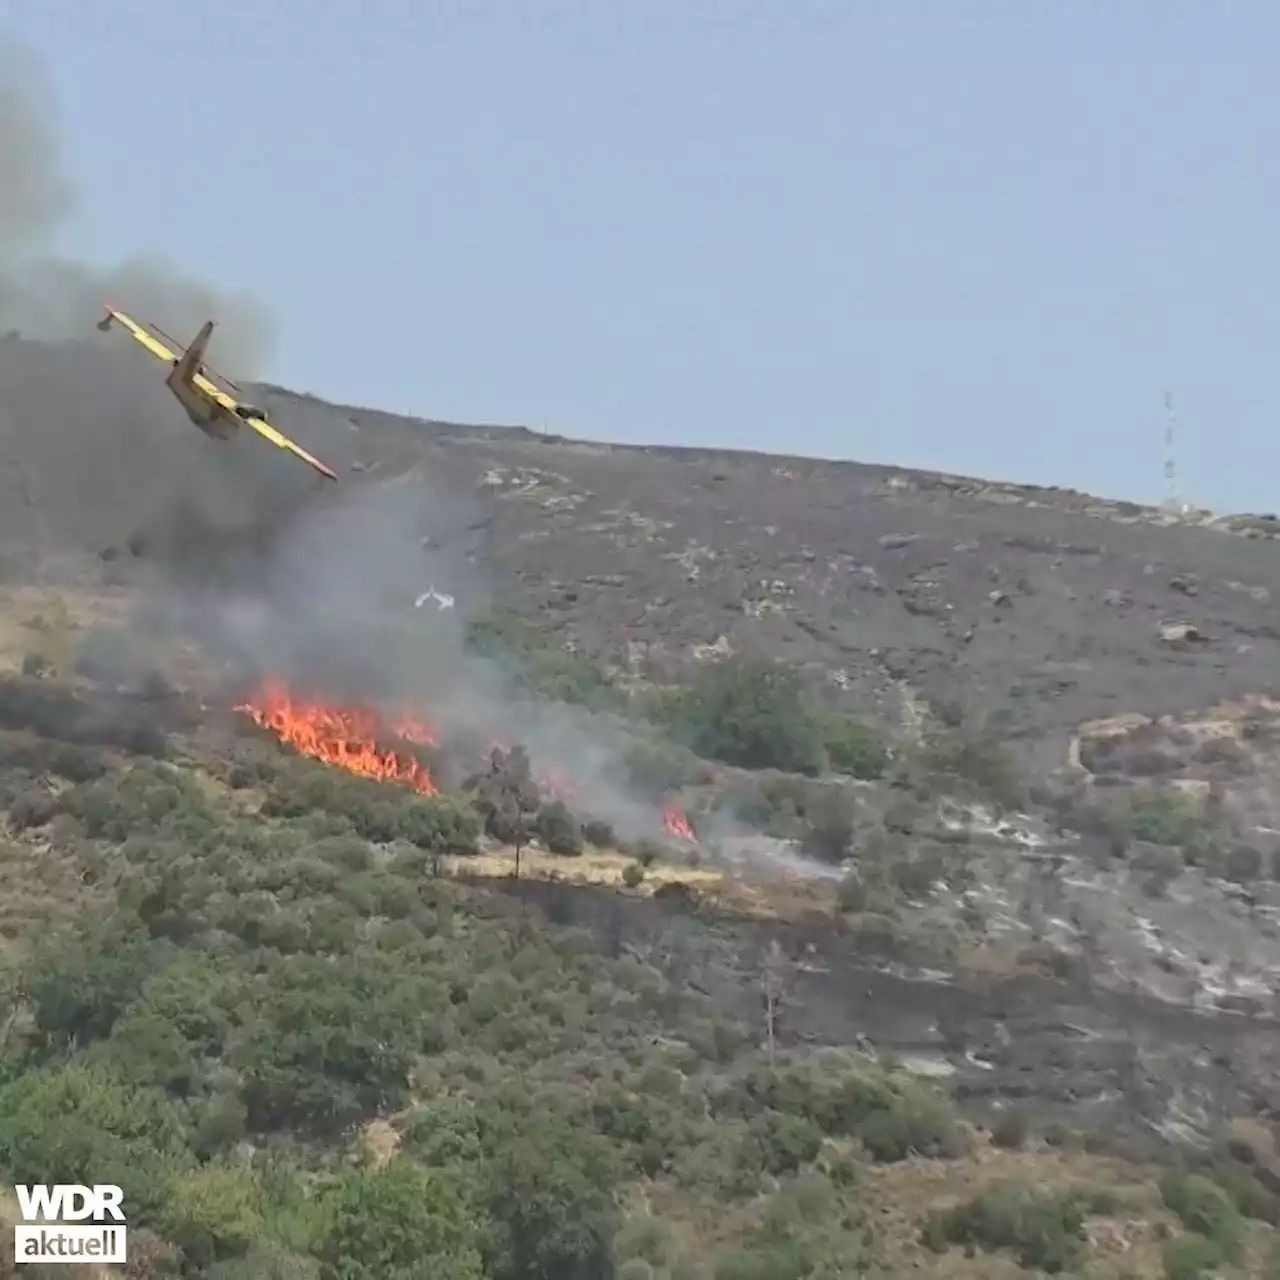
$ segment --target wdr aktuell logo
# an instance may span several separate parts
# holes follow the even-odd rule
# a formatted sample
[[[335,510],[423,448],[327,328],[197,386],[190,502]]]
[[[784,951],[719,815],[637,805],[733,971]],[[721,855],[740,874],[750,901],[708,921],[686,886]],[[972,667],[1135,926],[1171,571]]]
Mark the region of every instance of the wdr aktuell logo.
[[[125,1216],[121,1207],[122,1192],[119,1186],[99,1184],[89,1187],[76,1184],[37,1184],[14,1186],[24,1223],[14,1227],[14,1260],[17,1265],[38,1263],[85,1264],[123,1263],[127,1261]]]

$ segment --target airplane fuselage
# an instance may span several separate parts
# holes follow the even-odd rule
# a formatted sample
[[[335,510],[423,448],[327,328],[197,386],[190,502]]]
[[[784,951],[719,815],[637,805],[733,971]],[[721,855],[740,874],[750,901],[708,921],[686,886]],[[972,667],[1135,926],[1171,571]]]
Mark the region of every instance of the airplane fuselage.
[[[227,412],[221,405],[202,394],[199,389],[171,374],[165,382],[194,425],[211,438],[221,440],[230,440],[236,433],[239,423],[235,416]]]

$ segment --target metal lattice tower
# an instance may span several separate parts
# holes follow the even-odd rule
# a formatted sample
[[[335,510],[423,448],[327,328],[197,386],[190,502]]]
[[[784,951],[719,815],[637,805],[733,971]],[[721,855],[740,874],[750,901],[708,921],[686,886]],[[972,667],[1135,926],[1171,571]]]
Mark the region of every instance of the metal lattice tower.
[[[1166,420],[1164,438],[1164,467],[1165,489],[1164,506],[1171,511],[1183,511],[1185,506],[1180,489],[1176,460],[1176,432],[1177,420],[1171,391],[1165,393]]]

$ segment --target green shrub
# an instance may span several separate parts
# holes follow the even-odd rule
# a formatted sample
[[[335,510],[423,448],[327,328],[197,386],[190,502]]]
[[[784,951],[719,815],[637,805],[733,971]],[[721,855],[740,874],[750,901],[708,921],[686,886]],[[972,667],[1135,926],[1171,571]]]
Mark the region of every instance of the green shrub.
[[[453,795],[424,796],[397,785],[358,776],[311,761],[296,761],[291,768],[277,776],[271,783],[261,811],[264,816],[291,819],[305,817],[316,812],[344,817],[359,836],[379,844],[403,840],[440,855],[474,854],[480,831],[479,819],[472,807]]]
[[[1235,1258],[1244,1234],[1244,1222],[1231,1196],[1211,1179],[1201,1174],[1171,1170],[1160,1179],[1160,1192],[1165,1205],[1177,1216],[1188,1231],[1212,1240],[1226,1258]]]
[[[395,810],[394,829],[396,837],[434,854],[463,856],[476,853],[481,821],[476,812],[464,802],[451,796],[439,795],[432,797],[413,797],[401,801]]]
[[[923,1236],[926,1246],[941,1252],[948,1245],[1011,1252],[1021,1267],[1056,1274],[1076,1269],[1086,1256],[1085,1219],[1089,1201],[1073,1194],[1055,1194],[1020,1185],[1010,1185],[990,1190],[951,1209],[933,1214],[926,1225]]]
[[[1199,1235],[1189,1234],[1166,1241],[1162,1251],[1163,1268],[1166,1280],[1212,1280],[1218,1273],[1220,1267],[1226,1260],[1220,1246],[1216,1242]]]
[[[699,764],[698,756],[686,746],[659,738],[640,741],[633,745],[626,754],[624,765],[629,784],[642,793],[656,798],[668,792],[677,791],[694,782]]]
[[[612,1246],[621,1219],[614,1193],[621,1171],[615,1151],[597,1134],[575,1130],[547,1116],[492,1131],[485,1167],[485,1198],[491,1223],[486,1249],[486,1275],[494,1280],[538,1280],[553,1276],[567,1280],[611,1280],[616,1270]]]
[[[831,713],[819,717],[818,722],[822,740],[831,768],[835,771],[862,780],[875,780],[883,777],[889,766],[891,757],[887,744],[880,733],[861,719],[847,714]]]
[[[716,1264],[713,1280],[803,1280],[813,1274],[818,1262],[816,1249],[813,1243],[797,1235],[794,1230],[780,1224],[766,1224],[747,1232],[741,1247],[722,1257]]]
[[[813,776],[825,771],[828,761],[817,719],[809,708],[806,692],[797,673],[772,662],[730,658],[703,669],[679,698],[672,730],[694,751],[703,756],[745,769],[773,769]]]
[[[800,847],[808,855],[821,861],[837,864],[845,859],[853,842],[854,824],[857,814],[856,804],[849,795],[835,787],[825,787],[806,814],[806,826]]]
[[[816,1075],[806,1071],[767,1069],[754,1072],[718,1096],[713,1104],[717,1113],[752,1119],[764,1108],[808,1118],[825,1137],[857,1137],[874,1161],[893,1162],[915,1154],[930,1157],[954,1157],[966,1150],[966,1141],[952,1110],[938,1093],[910,1082],[893,1080],[881,1074],[852,1071],[838,1075]]]
[[[628,700],[626,693],[616,685],[612,673],[601,663],[583,654],[566,649],[531,620],[507,609],[495,609],[470,621],[467,628],[466,644],[471,651],[498,661],[508,668],[515,684],[550,699],[600,708],[625,706]]]
[[[181,1249],[186,1262],[190,1267],[206,1269],[219,1262],[243,1256],[249,1251],[262,1226],[257,1208],[258,1192],[251,1171],[243,1167],[208,1165],[172,1182],[160,1222],[164,1236]]]
[[[767,1110],[751,1124],[752,1139],[760,1146],[763,1170],[771,1174],[793,1173],[815,1160],[822,1145],[822,1134],[814,1123],[806,1116]]]
[[[991,1128],[991,1141],[995,1146],[1011,1150],[1018,1150],[1025,1146],[1029,1133],[1030,1121],[1026,1112],[1020,1109],[1014,1108],[1002,1112]]]
[[[613,848],[616,844],[616,834],[611,824],[606,821],[598,819],[590,819],[582,824],[582,834],[584,841],[600,848]]]
[[[82,1064],[69,1066],[32,1070],[0,1088],[0,1163],[14,1181],[26,1183],[80,1183],[87,1177],[121,1186],[130,1221],[143,1225],[154,1222],[164,1203],[170,1175],[189,1162],[176,1116],[160,1097],[129,1085],[107,1067]]]
[[[935,735],[923,754],[926,766],[984,799],[992,801],[1004,808],[1020,808],[1028,802],[1028,789],[1018,757],[1004,738],[998,724],[983,722],[963,725]]]
[[[574,816],[562,801],[554,800],[541,806],[534,820],[535,831],[549,852],[561,856],[579,856],[583,851],[584,845],[583,832]]]
[[[401,1156],[378,1170],[355,1169],[345,1172],[324,1200],[326,1223],[318,1251],[328,1274],[338,1280],[414,1280],[422,1275],[443,1280],[483,1280],[482,1222],[461,1191],[456,1178],[437,1170],[422,1169]]]
[[[1130,798],[1128,829],[1133,838],[1153,844],[1174,847],[1182,847],[1193,842],[1202,826],[1198,815],[1192,806],[1180,796],[1161,792],[1139,792]]]
[[[482,1155],[480,1122],[475,1107],[465,1101],[447,1099],[422,1105],[411,1114],[405,1133],[406,1148],[426,1164],[437,1167],[474,1164]]]
[[[954,1118],[940,1101],[926,1096],[900,1095],[892,1105],[871,1111],[855,1125],[854,1133],[873,1160],[880,1162],[895,1162],[916,1155],[937,1157],[958,1155],[963,1148],[963,1140]]]

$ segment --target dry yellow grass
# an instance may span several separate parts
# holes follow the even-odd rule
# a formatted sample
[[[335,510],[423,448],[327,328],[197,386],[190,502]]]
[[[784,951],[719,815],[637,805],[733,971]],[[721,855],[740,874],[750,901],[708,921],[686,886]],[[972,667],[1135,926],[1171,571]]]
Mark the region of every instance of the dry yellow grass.
[[[640,895],[651,895],[665,885],[683,884],[714,904],[735,914],[775,919],[793,919],[816,912],[830,916],[835,906],[835,895],[827,885],[790,881],[748,881],[723,868],[657,861],[643,868],[643,880],[630,891]],[[580,857],[555,856],[535,847],[521,850],[520,873],[523,878],[559,881],[563,883],[617,888],[626,886],[625,872],[637,860],[617,850],[588,846]],[[511,846],[498,846],[479,855],[445,860],[445,869],[451,873],[472,878],[501,879],[515,874],[515,852]]]
[[[383,1168],[393,1157],[399,1148],[401,1136],[389,1118],[377,1118],[367,1123],[359,1133],[359,1147],[363,1155],[373,1168]]]
[[[566,883],[616,887],[624,884],[623,873],[635,860],[616,851],[588,846],[581,856],[569,858],[549,854],[537,848],[523,848],[520,855],[520,876],[534,879],[555,879]],[[651,893],[663,884],[681,882],[708,893],[723,883],[724,875],[717,871],[671,864],[655,863],[644,869],[644,878],[636,892]],[[456,874],[496,879],[512,876],[515,871],[515,850],[509,846],[498,846],[478,855],[446,860],[446,869]]]
[[[61,586],[0,584],[0,670],[18,671],[28,653],[39,653],[58,667],[61,674],[69,675],[77,638],[92,626],[122,624],[133,606],[133,594],[122,589],[79,590]]]

